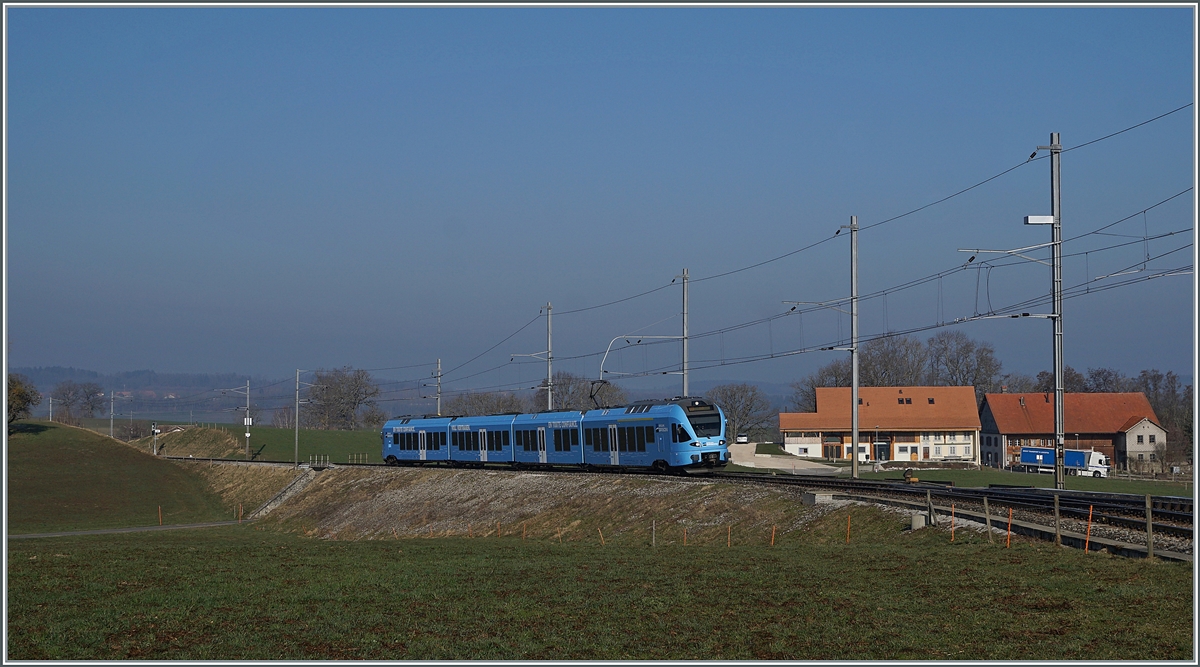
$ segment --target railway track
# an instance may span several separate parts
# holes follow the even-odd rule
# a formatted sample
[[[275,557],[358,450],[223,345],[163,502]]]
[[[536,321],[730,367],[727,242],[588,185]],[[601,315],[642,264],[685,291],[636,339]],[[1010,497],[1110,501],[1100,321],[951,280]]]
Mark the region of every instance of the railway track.
[[[1041,514],[1053,514],[1055,492],[1042,489],[1021,490],[1010,488],[997,489],[948,487],[936,484],[841,479],[811,476],[723,472],[714,472],[716,478],[839,490],[857,495],[876,495],[915,499],[928,497],[947,503],[964,501],[981,504],[986,496],[990,505],[1025,510]],[[1087,520],[1090,512],[1092,521],[1134,530],[1145,531],[1145,497],[1129,494],[1093,494],[1074,492],[1059,492],[1059,512],[1061,516]],[[1192,511],[1157,509],[1153,513],[1153,532],[1193,539]],[[1191,506],[1191,499],[1167,496],[1152,497],[1152,506],[1169,507]]]
[[[694,476],[747,483],[784,485],[835,490],[851,495],[900,498],[909,500],[934,499],[944,504],[959,503],[982,504],[985,497],[997,508],[1012,508],[1042,515],[1053,515],[1055,492],[1047,489],[1010,487],[978,488],[955,487],[937,483],[908,483],[891,481],[842,479],[819,476],[713,471]],[[1135,531],[1145,531],[1145,496],[1126,494],[1058,491],[1060,516],[1088,520],[1090,511],[1092,521]],[[1172,496],[1151,496],[1154,521],[1152,528],[1155,533],[1193,539],[1192,499]],[[291,461],[248,461],[241,459],[166,457],[170,459],[198,462],[216,462],[248,465],[293,466]],[[330,463],[330,467],[390,468],[384,463]],[[565,467],[553,469],[557,472],[587,473],[591,471],[580,468]],[[651,471],[621,470],[619,474],[662,475]],[[489,466],[487,469],[509,469]]]

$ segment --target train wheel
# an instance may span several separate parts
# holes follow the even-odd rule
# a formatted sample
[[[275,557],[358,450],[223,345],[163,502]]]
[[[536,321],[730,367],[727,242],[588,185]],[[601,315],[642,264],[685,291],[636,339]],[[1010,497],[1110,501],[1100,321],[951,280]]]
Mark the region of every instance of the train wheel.
[[[386,460],[386,464],[390,466],[396,466],[398,462],[397,458],[395,456],[389,455]]]
[[[652,465],[652,470],[658,473],[665,473],[668,468],[667,462],[663,460],[656,460]]]

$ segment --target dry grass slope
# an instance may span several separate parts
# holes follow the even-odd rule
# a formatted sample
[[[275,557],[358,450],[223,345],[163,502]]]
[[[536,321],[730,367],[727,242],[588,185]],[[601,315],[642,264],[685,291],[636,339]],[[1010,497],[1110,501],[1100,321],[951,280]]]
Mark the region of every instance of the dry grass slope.
[[[249,513],[270,499],[301,473],[290,467],[285,467],[227,464],[210,464],[204,461],[180,461],[175,463],[182,467],[190,474],[196,475],[203,479],[210,490],[220,496],[223,505],[227,511],[235,511],[240,503],[245,513]]]
[[[161,454],[172,456],[193,456],[197,458],[225,458],[241,452],[243,447],[227,430],[201,427],[194,427],[175,432],[164,433],[159,436],[158,443]],[[151,446],[152,438],[148,437],[131,442],[131,446],[148,451]]]
[[[267,520],[285,530],[338,539],[447,536],[495,536],[498,522],[502,536],[521,535],[523,529],[530,539],[596,540],[601,529],[607,541],[619,543],[649,543],[652,521],[656,522],[658,543],[664,545],[681,542],[686,527],[689,544],[726,543],[728,526],[733,526],[733,543],[769,541],[772,525],[778,525],[780,538],[825,510],[802,506],[798,491],[686,479],[669,479],[611,475],[459,470],[386,470],[334,469],[322,473],[302,493],[274,511]]]

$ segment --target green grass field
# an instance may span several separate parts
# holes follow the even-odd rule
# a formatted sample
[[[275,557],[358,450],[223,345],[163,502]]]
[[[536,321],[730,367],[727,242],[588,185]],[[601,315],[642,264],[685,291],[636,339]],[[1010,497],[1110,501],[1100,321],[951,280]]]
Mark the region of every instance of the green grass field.
[[[87,430],[43,422],[20,422],[8,442],[7,460],[8,526],[12,534],[147,525],[158,524],[158,506],[162,507],[164,524],[180,524],[228,519],[218,497],[209,491],[203,481],[174,465]]]
[[[299,460],[306,463],[312,455],[328,456],[331,463],[348,462],[348,456],[354,454],[367,454],[366,462],[382,463],[379,431],[330,431],[301,429],[299,433]],[[296,447],[296,432],[292,429],[256,426],[251,428],[250,447],[253,457],[258,460],[294,461]],[[228,431],[242,446],[245,442],[244,428],[240,426],[217,425],[217,427]]]
[[[526,540],[514,537],[335,541],[311,539],[243,526],[192,531],[11,541],[8,548],[9,660],[187,659],[192,660],[276,659],[579,660],[655,659],[1026,660],[1187,660],[1192,658],[1192,568],[1188,565],[1117,558],[1015,539],[1011,549],[960,529],[953,544],[944,530],[905,531],[903,518],[872,507],[837,510],[772,547],[764,542],[650,548],[645,542]],[[847,511],[853,522],[850,544],[845,543]]]

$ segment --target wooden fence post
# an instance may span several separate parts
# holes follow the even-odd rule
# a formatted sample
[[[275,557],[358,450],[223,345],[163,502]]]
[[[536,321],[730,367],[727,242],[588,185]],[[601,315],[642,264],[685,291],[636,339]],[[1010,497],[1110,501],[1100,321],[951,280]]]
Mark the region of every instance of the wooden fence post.
[[[983,503],[984,501],[984,507],[987,531],[988,533],[989,543],[994,543],[994,537],[992,533],[992,525],[989,505],[987,496],[984,496]]]
[[[1145,501],[1146,530],[1147,536],[1147,558],[1152,560],[1154,556],[1153,549],[1153,535],[1152,512],[1152,498],[1150,494],[1146,494]]]

